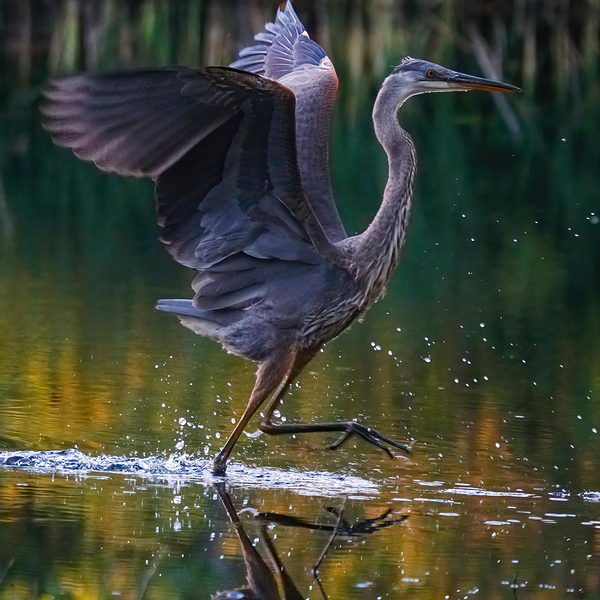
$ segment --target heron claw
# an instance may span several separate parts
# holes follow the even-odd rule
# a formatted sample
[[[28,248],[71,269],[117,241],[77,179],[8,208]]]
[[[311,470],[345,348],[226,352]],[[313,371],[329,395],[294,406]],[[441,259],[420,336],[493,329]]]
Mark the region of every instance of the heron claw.
[[[411,452],[412,444],[408,445],[399,443],[386,437],[369,427],[351,421],[345,424],[347,429],[338,440],[329,446],[329,449],[336,449],[350,438],[356,436],[386,452],[392,458],[396,458],[391,451],[385,444],[395,447],[407,453]]]

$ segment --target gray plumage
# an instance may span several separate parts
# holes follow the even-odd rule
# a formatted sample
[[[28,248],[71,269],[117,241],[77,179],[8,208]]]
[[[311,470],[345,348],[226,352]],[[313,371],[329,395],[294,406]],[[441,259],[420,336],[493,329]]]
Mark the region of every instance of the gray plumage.
[[[175,260],[199,272],[193,283],[194,300],[160,300],[157,309],[175,313],[187,328],[219,341],[228,351],[258,362],[257,379],[245,412],[214,462],[214,473],[223,474],[233,446],[255,411],[268,399],[269,404],[260,423],[261,430],[274,434],[328,431],[343,433],[335,448],[354,435],[390,453],[388,446],[407,448],[356,422],[315,424],[274,424],[271,418],[285,391],[323,344],[336,337],[381,296],[398,261],[408,222],[416,160],[413,142],[397,121],[397,111],[408,97],[424,92],[481,89],[501,91],[516,90],[513,86],[461,74],[422,60],[405,59],[384,82],[372,112],[376,135],[388,155],[389,176],[380,210],[365,233],[348,238],[340,221],[330,186],[327,143],[331,110],[338,82],[332,63],[321,48],[310,39],[289,3],[255,38],[256,44],[243,50],[231,67],[211,67],[199,70],[178,66],[102,75],[85,74],[51,82],[44,91],[43,124],[56,144],[72,148],[78,157],[95,162],[103,170],[154,179],[158,223],[162,229],[161,240]]]

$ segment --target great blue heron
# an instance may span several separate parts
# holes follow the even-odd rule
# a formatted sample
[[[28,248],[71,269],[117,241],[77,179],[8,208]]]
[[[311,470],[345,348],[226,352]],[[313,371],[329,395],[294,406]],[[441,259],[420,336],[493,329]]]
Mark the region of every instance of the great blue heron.
[[[330,116],[338,81],[333,65],[321,47],[310,39],[289,1],[277,16],[231,66],[200,69],[178,66],[100,75],[85,74],[52,82],[44,91],[43,124],[56,144],[72,148],[79,158],[90,160],[103,170],[153,179],[162,242],[177,261],[199,272],[193,283],[194,300],[159,300],[157,309],[175,313],[184,325],[197,333],[217,340],[230,352],[259,363],[255,383],[245,410],[213,464],[214,474],[224,474],[231,451],[253,414],[268,400],[259,428],[266,433],[342,432],[341,438],[330,447],[337,447],[354,435],[391,454],[389,447],[408,448],[355,421],[311,424],[273,423],[273,415],[287,389],[323,345],[343,332],[381,296],[397,263],[407,228],[416,160],[412,139],[399,125],[396,112],[409,97],[420,93],[474,90],[513,91],[514,86],[456,72],[423,60],[405,58],[384,81],[373,109],[374,132],[388,156],[389,176],[380,209],[369,227],[359,235],[348,237],[341,223],[331,191],[328,162],[328,135]]]

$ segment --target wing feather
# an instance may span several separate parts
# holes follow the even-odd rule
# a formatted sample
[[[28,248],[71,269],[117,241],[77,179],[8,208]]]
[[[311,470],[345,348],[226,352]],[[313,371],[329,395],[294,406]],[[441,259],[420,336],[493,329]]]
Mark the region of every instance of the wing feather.
[[[328,157],[328,141],[329,125],[338,82],[334,67],[322,48],[311,40],[288,0],[283,8],[278,10],[275,22],[266,24],[265,29],[254,37],[255,44],[241,50],[238,59],[230,66],[277,80],[293,91],[296,99],[296,139],[298,164],[305,194],[322,227],[332,242],[337,242],[347,237],[335,204],[330,181]]]
[[[43,90],[46,100],[40,107],[43,117],[43,125],[58,145],[70,147],[81,159],[93,161],[101,169],[127,175],[155,177],[186,154],[198,141],[204,138],[236,113],[226,90],[220,89],[193,69],[186,67],[171,67],[103,75],[86,74],[54,81]]]
[[[154,178],[157,218],[162,230],[162,241],[177,261],[202,272],[194,285],[196,307],[204,310],[239,309],[264,301],[268,289],[273,296],[273,275],[290,269],[304,273],[328,262],[343,263],[340,251],[330,243],[305,196],[297,164],[294,115],[294,94],[282,85],[256,75],[226,68],[195,70],[183,66],[106,75],[82,75],[54,82],[45,90],[44,125],[56,143],[72,148],[81,158],[93,161],[104,170]]]

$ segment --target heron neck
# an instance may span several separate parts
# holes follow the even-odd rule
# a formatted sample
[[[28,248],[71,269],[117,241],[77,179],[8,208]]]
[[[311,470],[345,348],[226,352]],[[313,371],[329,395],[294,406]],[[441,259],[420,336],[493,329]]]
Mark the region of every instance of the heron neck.
[[[393,270],[398,262],[400,250],[404,242],[411,204],[413,182],[416,169],[416,158],[415,149],[409,134],[401,128],[397,116],[397,111],[407,97],[388,78],[380,90],[374,106],[373,117],[376,136],[387,154],[389,171],[388,180],[384,191],[382,204],[370,226],[361,234],[355,238],[354,260],[359,278],[364,278],[367,289],[367,297],[373,302],[384,291]]]

